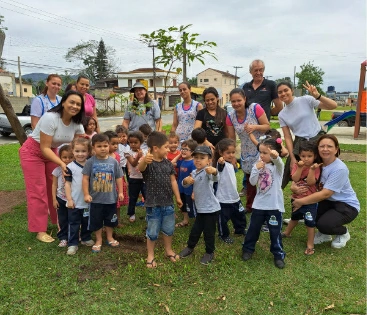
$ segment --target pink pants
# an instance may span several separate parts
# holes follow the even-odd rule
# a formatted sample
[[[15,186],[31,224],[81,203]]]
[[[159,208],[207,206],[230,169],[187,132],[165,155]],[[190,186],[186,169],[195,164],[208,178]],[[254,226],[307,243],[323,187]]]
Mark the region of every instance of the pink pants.
[[[57,224],[57,214],[55,208],[53,207],[52,192],[52,172],[58,165],[46,159],[42,154],[39,143],[29,136],[26,141],[19,150],[20,161],[24,176],[26,191],[28,218],[28,228],[30,232],[44,232],[47,230],[48,222],[48,215],[50,214],[51,221],[53,224]],[[56,153],[57,149],[52,149]]]

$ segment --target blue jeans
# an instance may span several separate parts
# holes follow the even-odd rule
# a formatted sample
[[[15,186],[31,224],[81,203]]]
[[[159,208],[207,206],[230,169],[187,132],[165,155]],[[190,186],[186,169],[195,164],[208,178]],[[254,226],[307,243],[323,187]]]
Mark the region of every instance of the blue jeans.
[[[69,213],[68,214],[68,224],[69,228],[68,235],[68,246],[77,246],[79,242],[79,231],[81,226],[81,231],[80,236],[82,241],[87,241],[91,240],[91,234],[92,232],[88,230],[89,209],[79,209],[76,208],[72,209],[68,209]]]
[[[146,235],[148,239],[152,241],[157,241],[158,237],[160,231],[167,236],[172,236],[174,232],[175,226],[175,222],[174,209],[173,205],[169,206],[146,207],[146,216],[147,226]]]
[[[263,210],[253,209],[248,230],[245,239],[243,246],[243,252],[248,252],[253,253],[255,249],[256,242],[258,241],[262,225],[265,221],[268,225],[269,229],[270,242],[271,240],[270,249],[271,253],[274,255],[274,259],[285,259],[285,253],[283,249],[281,233],[282,223],[282,213],[277,210]]]

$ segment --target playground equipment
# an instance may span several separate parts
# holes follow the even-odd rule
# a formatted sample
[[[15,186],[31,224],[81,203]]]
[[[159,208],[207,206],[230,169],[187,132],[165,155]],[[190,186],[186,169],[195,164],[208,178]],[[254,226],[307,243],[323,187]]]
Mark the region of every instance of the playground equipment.
[[[361,125],[360,113],[362,112],[366,113],[366,92],[364,89],[366,72],[367,60],[365,60],[365,61],[361,63],[360,76],[359,87],[357,105],[356,112],[356,116],[354,134],[354,138],[358,138],[358,136],[360,132],[360,123]]]

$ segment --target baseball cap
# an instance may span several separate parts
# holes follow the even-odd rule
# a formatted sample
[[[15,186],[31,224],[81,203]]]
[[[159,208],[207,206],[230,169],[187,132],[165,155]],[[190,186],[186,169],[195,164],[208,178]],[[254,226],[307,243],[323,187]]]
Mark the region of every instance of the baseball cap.
[[[210,158],[212,156],[212,152],[210,148],[206,146],[197,146],[192,154],[194,156],[196,154],[204,154],[209,155]]]

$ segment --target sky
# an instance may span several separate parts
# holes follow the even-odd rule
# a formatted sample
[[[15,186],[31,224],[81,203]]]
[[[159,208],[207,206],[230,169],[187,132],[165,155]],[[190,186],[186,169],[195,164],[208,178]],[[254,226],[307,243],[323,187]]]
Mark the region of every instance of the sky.
[[[337,92],[358,90],[360,63],[366,59],[366,2],[362,0],[264,0],[258,1],[216,0],[186,1],[158,0],[123,1],[119,0],[100,1],[40,0],[24,1],[0,0],[0,15],[4,16],[3,26],[8,28],[2,56],[8,63],[6,69],[18,73],[16,62],[18,55],[22,62],[22,74],[35,72],[54,73],[61,73],[79,68],[81,64],[66,62],[64,57],[68,49],[83,41],[104,39],[106,45],[115,49],[116,53],[115,58],[118,72],[147,67],[152,67],[152,49],[139,42],[139,34],[170,27],[191,24],[189,32],[200,34],[199,40],[215,41],[218,45],[214,50],[218,60],[207,58],[204,65],[195,61],[187,70],[189,79],[209,67],[235,74],[234,66],[244,67],[238,69],[239,84],[252,80],[248,67],[253,59],[262,59],[265,63],[265,76],[273,80],[287,76],[293,79],[294,67],[300,72],[300,65],[311,62],[325,71],[323,89],[326,90],[327,86],[335,86]]]

